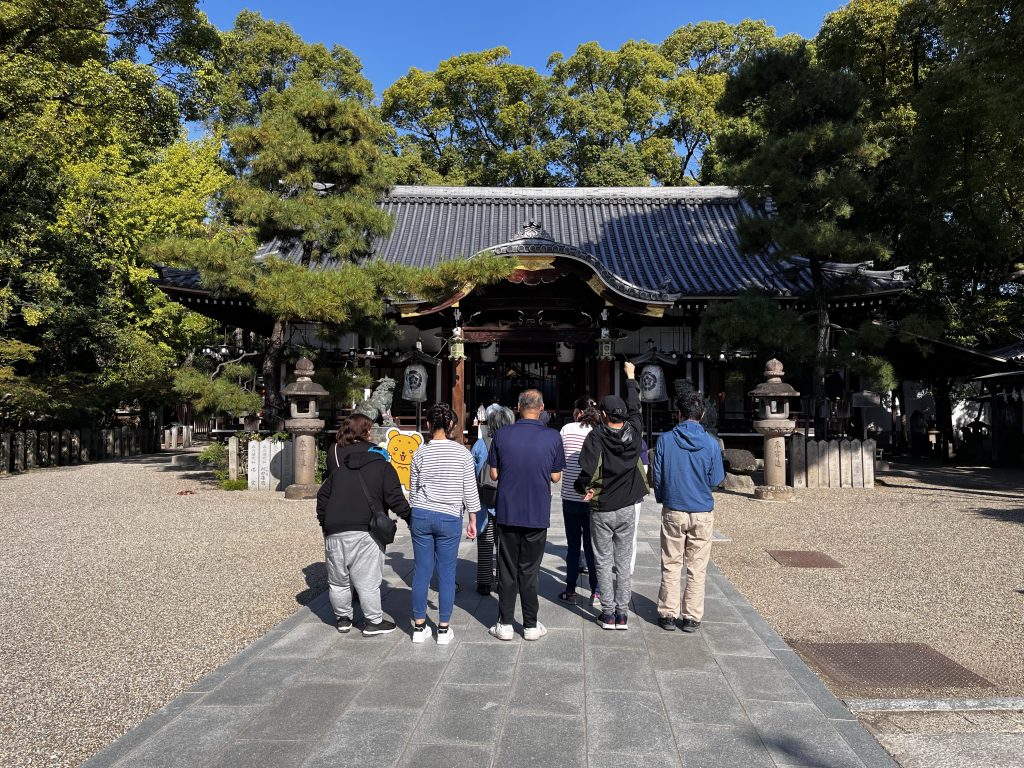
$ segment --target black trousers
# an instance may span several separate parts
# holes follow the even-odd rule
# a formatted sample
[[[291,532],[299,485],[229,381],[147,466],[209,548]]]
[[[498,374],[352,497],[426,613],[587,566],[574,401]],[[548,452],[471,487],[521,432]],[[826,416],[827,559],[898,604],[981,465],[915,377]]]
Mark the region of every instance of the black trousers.
[[[546,542],[547,529],[503,525],[497,524],[496,529],[498,541],[498,589],[499,623],[512,625],[515,609],[516,596],[519,596],[522,608],[524,628],[536,627],[539,606],[538,595],[538,577]]]

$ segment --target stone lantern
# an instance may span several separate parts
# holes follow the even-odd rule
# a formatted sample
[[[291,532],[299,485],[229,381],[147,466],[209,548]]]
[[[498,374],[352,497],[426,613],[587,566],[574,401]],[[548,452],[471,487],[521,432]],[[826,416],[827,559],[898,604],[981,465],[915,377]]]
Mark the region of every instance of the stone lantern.
[[[789,400],[800,395],[791,385],[781,382],[784,375],[783,365],[778,359],[767,361],[765,372],[766,382],[760,384],[748,394],[758,400],[758,418],[753,425],[756,431],[764,436],[764,464],[765,484],[755,488],[755,499],[774,501],[791,501],[795,498],[793,488],[786,485],[786,470],[785,439],[795,431],[795,421],[790,419]]]
[[[293,436],[294,483],[285,489],[285,499],[304,499],[315,498],[319,487],[315,479],[317,460],[316,435],[324,429],[325,422],[319,418],[318,400],[329,393],[323,387],[312,381],[314,366],[308,358],[303,357],[297,362],[294,373],[296,381],[286,386],[283,392],[290,404],[290,417],[285,422],[285,427]]]

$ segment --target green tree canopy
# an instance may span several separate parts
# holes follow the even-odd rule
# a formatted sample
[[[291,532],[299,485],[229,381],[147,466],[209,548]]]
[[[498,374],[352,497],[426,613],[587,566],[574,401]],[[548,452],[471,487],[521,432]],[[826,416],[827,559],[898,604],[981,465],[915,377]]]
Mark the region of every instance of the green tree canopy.
[[[508,63],[509,49],[501,47],[481,52],[462,54],[443,61],[433,73],[414,68],[383,93],[382,116],[401,133],[397,141],[402,153],[414,154],[437,175],[437,180],[452,184],[515,186],[549,186],[558,182],[550,166],[550,94],[546,79],[533,68]]]
[[[824,263],[873,260],[885,256],[885,250],[871,234],[858,228],[851,217],[871,189],[865,178],[880,157],[879,147],[867,137],[861,117],[863,90],[854,76],[820,68],[808,43],[789,50],[772,50],[745,63],[728,83],[719,108],[732,119],[728,130],[714,142],[714,169],[721,179],[743,189],[751,199],[770,200],[775,214],[742,219],[739,230],[742,250],[756,253],[768,249],[778,257],[800,256],[808,259],[817,310],[817,331],[814,391],[816,402],[824,403],[824,386],[830,343]],[[824,419],[816,419],[816,432],[824,435]]]
[[[182,76],[188,62],[210,54],[211,30],[193,4],[175,0],[138,2],[77,0],[55,6],[29,0],[16,0],[0,8],[0,393],[5,421],[22,421],[46,418],[95,419],[121,400],[154,400],[167,388],[166,369],[182,339],[205,332],[206,322],[193,322],[181,308],[170,304],[147,283],[149,269],[139,249],[146,238],[198,230],[205,215],[206,200],[224,181],[216,166],[217,147],[207,143],[189,144],[180,137],[180,110],[191,95],[189,78]]]

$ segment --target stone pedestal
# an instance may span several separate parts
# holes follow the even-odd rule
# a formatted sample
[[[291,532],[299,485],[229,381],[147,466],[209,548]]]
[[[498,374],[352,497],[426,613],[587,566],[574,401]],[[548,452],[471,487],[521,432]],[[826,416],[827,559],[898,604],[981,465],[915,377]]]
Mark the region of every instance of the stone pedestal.
[[[316,483],[317,450],[316,437],[324,428],[325,422],[318,418],[318,399],[328,394],[324,388],[312,381],[314,366],[308,358],[301,358],[296,365],[295,371],[296,381],[286,387],[283,393],[290,401],[290,418],[285,421],[285,429],[293,435],[293,483],[285,489],[285,499],[306,499],[315,498],[320,486]]]
[[[323,428],[326,423],[322,420],[301,420],[312,424],[297,427],[292,425],[298,420],[287,420],[285,424],[286,430],[293,434],[294,454],[294,482],[285,489],[285,499],[306,499],[315,498],[319,487],[315,479],[317,456],[316,436]]]

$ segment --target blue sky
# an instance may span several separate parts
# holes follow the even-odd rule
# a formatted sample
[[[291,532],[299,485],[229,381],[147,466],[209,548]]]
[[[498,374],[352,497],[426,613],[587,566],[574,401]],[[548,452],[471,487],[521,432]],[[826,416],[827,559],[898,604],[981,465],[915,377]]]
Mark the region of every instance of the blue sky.
[[[595,40],[608,49],[618,48],[624,41],[637,38],[659,43],[678,26],[704,20],[738,22],[745,18],[764,19],[781,34],[794,32],[810,38],[817,32],[825,15],[843,4],[840,0],[809,0],[769,3],[750,0],[722,0],[712,3],[683,0],[644,0],[640,2],[611,2],[607,0],[524,0],[494,4],[485,0],[450,0],[438,4],[405,0],[389,2],[338,0],[200,0],[200,5],[216,26],[226,30],[240,11],[247,8],[269,18],[290,24],[306,41],[343,45],[359,56],[378,94],[412,67],[433,70],[439,61],[463,52],[476,51],[503,45],[511,49],[511,61],[544,70],[548,56],[557,50],[568,55],[581,43]]]

